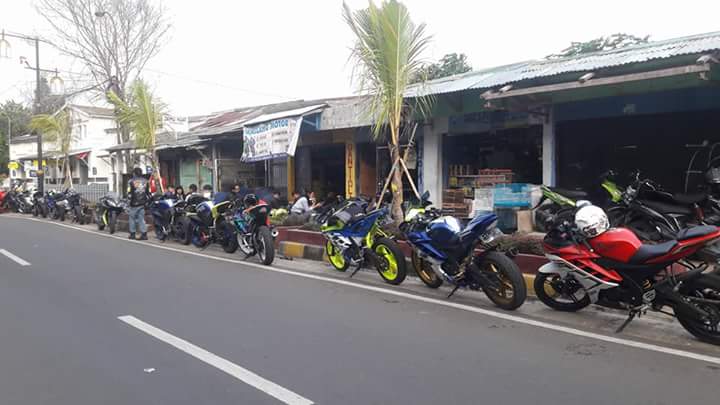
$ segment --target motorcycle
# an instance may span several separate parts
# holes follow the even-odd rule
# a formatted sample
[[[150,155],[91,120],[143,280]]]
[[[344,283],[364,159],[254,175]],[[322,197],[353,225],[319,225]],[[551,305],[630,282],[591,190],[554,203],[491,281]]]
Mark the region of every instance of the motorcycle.
[[[102,197],[96,206],[96,222],[98,230],[102,231],[107,227],[110,234],[114,234],[116,230],[118,217],[125,209],[126,204],[125,201],[119,200],[115,197],[111,195],[107,195]]]
[[[91,218],[89,208],[83,201],[81,195],[74,190],[70,189],[65,193],[68,204],[68,209],[72,222],[77,223],[83,225],[90,222]]]
[[[61,193],[50,191],[46,197],[48,207],[48,211],[51,218],[57,220],[64,221],[67,213],[69,210],[69,204],[65,193]]]
[[[33,203],[32,198],[30,191],[23,191],[19,185],[9,191],[5,196],[4,201],[4,205],[9,209],[15,212],[26,214],[30,214],[32,210]]]
[[[275,249],[274,242],[278,232],[271,227],[269,215],[271,208],[267,203],[261,200],[256,205],[247,208],[242,206],[235,210],[233,221],[237,234],[239,248],[244,253],[246,258],[257,255],[263,265],[268,265],[272,264],[275,254]]]
[[[382,230],[382,225],[388,222],[389,214],[388,208],[384,207],[367,212],[368,202],[361,199],[349,199],[326,211],[316,218],[317,222],[321,224],[321,232],[327,240],[325,247],[327,256],[332,266],[338,271],[345,272],[351,265],[356,266],[350,277],[354,276],[366,260],[371,261],[385,282],[395,285],[402,283],[407,275],[405,256],[397,243],[389,234]]]
[[[194,211],[186,212],[186,216],[189,220],[188,228],[186,236],[196,247],[202,248],[206,248],[209,244],[214,242],[220,244],[225,252],[230,253],[234,253],[238,248],[238,240],[235,228],[231,222],[231,218],[226,218],[230,214],[232,206],[232,201],[210,201],[201,196],[196,197],[204,200],[197,203]],[[199,201],[194,196],[190,196],[188,203],[193,203]]]
[[[42,216],[43,218],[47,218],[48,214],[46,199],[42,192],[37,191],[33,195],[32,215],[35,217]]]
[[[594,303],[628,311],[628,317],[615,333],[621,332],[635,318],[651,310],[676,317],[686,330],[701,340],[720,345],[720,278],[711,274],[705,274],[708,264],[694,264],[687,259],[705,246],[720,239],[720,229],[713,226],[698,226],[685,229],[675,235],[675,239],[657,244],[645,244],[628,228],[610,228],[605,215],[605,226],[594,232],[589,232],[588,227],[578,223],[587,214],[597,215],[598,208],[587,202],[578,202],[576,207],[568,208],[572,215],[557,215],[556,220],[548,222],[549,231],[542,242],[549,262],[539,268],[534,283],[534,290],[539,300],[549,307],[561,311],[575,312]],[[679,272],[672,266],[682,266],[687,271]],[[672,312],[662,311],[665,306],[672,308]]]
[[[155,194],[150,204],[150,212],[153,218],[155,233],[158,240],[164,241],[170,236],[178,238],[184,238],[184,231],[180,236],[176,231],[178,228],[176,222],[177,217],[175,208],[178,202],[172,195]],[[179,229],[184,229],[184,227],[180,227]]]
[[[514,310],[523,304],[527,295],[527,289],[521,272],[509,253],[499,252],[493,242],[496,238],[504,234],[496,227],[498,217],[492,213],[476,215],[463,229],[459,221],[451,216],[443,216],[438,209],[430,208],[429,193],[425,192],[421,197],[420,204],[413,207],[406,207],[405,221],[401,224],[400,228],[413,248],[412,257],[413,267],[420,278],[429,288],[439,288],[445,281],[455,286],[447,298],[452,296],[459,288],[468,288],[472,290],[482,290],[496,306],[507,310]]]

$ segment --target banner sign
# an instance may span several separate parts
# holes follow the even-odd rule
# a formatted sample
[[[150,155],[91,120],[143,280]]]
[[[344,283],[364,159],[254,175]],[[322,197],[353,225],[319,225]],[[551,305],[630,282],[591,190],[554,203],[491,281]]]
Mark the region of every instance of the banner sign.
[[[300,129],[302,122],[302,116],[298,117],[277,119],[256,125],[248,126],[244,127],[242,161],[251,162],[271,159],[277,157],[290,156],[294,156],[298,141]]]

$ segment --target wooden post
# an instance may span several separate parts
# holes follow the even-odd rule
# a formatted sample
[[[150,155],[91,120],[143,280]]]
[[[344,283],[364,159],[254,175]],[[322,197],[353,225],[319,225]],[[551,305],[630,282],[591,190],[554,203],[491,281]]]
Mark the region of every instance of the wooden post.
[[[295,164],[293,156],[287,156],[287,196],[290,196],[295,189]]]

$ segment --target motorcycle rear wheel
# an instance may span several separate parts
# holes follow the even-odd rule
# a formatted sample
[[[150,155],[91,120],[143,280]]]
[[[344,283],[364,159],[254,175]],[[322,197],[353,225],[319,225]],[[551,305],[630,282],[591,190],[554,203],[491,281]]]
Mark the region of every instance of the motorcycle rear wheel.
[[[487,274],[493,274],[500,283],[500,288],[494,288],[489,285],[483,285],[482,288],[484,292],[495,305],[506,310],[515,310],[523,304],[527,296],[527,288],[523,276],[516,263],[503,253],[495,251],[485,254],[479,266],[481,271]]]
[[[720,345],[720,305],[703,303],[696,303],[698,307],[713,315],[713,322],[709,325],[696,318],[682,312],[676,310],[676,316],[680,324],[690,333],[702,341],[716,345]],[[700,298],[705,298],[713,300],[720,300],[720,278],[715,275],[702,275],[697,279],[685,284],[680,291],[683,295]]]
[[[405,257],[396,242],[387,238],[378,238],[375,242],[372,248],[376,255],[384,262],[376,264],[377,270],[385,282],[394,285],[398,285],[402,283],[407,276]]]
[[[330,263],[336,271],[344,272],[349,268],[349,262],[345,258],[342,251],[338,250],[328,239],[325,248],[328,259]]]
[[[32,209],[32,213],[33,217],[38,217],[39,213],[39,210],[37,206],[34,206]]]
[[[256,248],[258,257],[263,265],[270,265],[274,261],[275,251],[274,246],[274,242],[269,228],[265,226],[260,226],[257,231],[257,244]]]
[[[552,284],[561,282],[559,274],[536,273],[533,287],[536,295],[539,300],[549,307],[556,310],[566,312],[575,312],[586,307],[591,303],[588,294],[581,288],[572,293],[575,299],[568,294],[557,290]],[[581,298],[576,297],[579,291],[583,294]]]
[[[424,282],[427,287],[435,289],[440,287],[443,283],[443,280],[435,272],[432,268],[431,263],[419,257],[415,251],[413,250],[411,258],[414,269],[419,278]]]

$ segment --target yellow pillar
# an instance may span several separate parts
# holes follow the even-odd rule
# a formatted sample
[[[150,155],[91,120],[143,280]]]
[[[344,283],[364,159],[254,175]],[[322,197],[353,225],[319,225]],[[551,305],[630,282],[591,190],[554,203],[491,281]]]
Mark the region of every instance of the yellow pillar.
[[[291,194],[295,189],[295,172],[294,157],[288,155],[287,160],[287,195],[289,198]]]
[[[356,144],[353,142],[345,142],[345,197],[349,198],[357,196],[357,187],[356,183],[357,173],[357,159]]]

